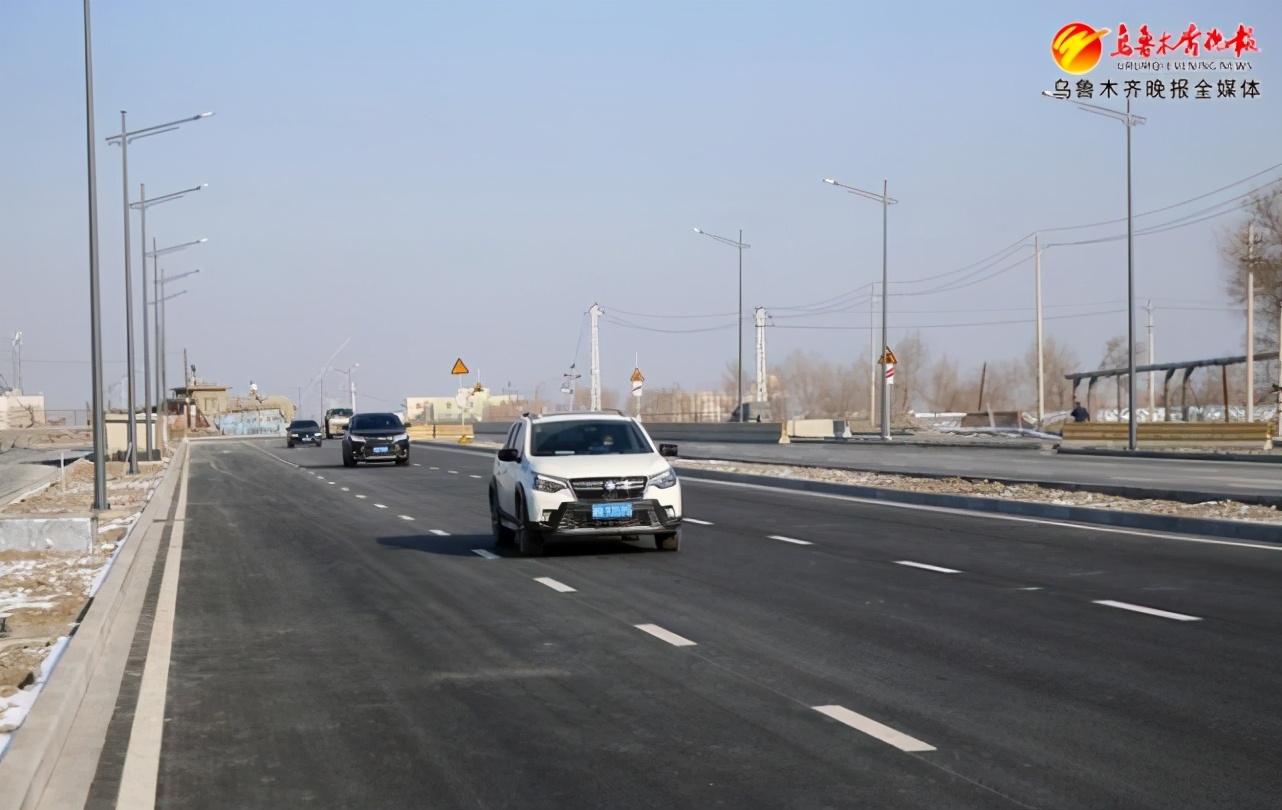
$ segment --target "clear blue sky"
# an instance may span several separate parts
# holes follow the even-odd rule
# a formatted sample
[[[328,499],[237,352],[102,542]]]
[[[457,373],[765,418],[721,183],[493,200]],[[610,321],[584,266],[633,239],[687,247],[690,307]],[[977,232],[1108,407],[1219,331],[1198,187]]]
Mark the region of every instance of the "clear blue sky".
[[[678,334],[602,324],[603,383],[623,390],[636,353],[650,385],[715,386],[735,352],[736,256],[691,228],[745,238],[745,310],[766,305],[780,325],[868,326],[867,303],[823,318],[782,319],[785,310],[851,291],[881,276],[880,206],[823,185],[825,176],[874,190],[890,180],[890,278],[918,279],[966,267],[1041,229],[1120,218],[1125,215],[1124,126],[1040,96],[1063,75],[1049,57],[1050,38],[1067,21],[1164,29],[1254,26],[1261,53],[1250,55],[1261,98],[1139,102],[1134,155],[1135,211],[1149,211],[1217,189],[1281,163],[1282,4],[1268,3],[332,2],[95,0],[93,30],[104,318],[108,383],[125,372],[120,150],[104,144],[126,109],[132,129],[214,109],[215,117],[132,145],[130,181],[159,194],[209,182],[208,190],[150,211],[149,230],[164,245],[208,237],[209,243],[162,260],[170,274],[201,267],[170,305],[171,384],[187,347],[201,377],[293,396],[347,337],[337,367],[359,362],[358,385],[368,407],[451,391],[450,366],[459,355],[493,388],[553,391],[575,356],[586,311],[595,300],[615,319],[662,329],[712,329]],[[45,393],[51,408],[82,407],[89,396],[88,277],[81,4],[76,0],[2,0],[0,21],[0,332],[24,331],[24,388]],[[1156,300],[1159,360],[1215,356],[1240,350],[1243,318],[1227,310],[1215,238],[1226,217],[1136,241],[1137,295]],[[892,340],[919,325],[936,355],[946,350],[966,367],[1023,354],[1032,343],[1032,259],[979,285],[892,299]],[[1043,261],[1046,314],[1048,335],[1067,340],[1093,368],[1108,337],[1125,332],[1125,242],[1049,249]],[[845,361],[868,353],[867,331],[772,328],[768,340],[773,362],[802,347]],[[1276,170],[1191,205],[1139,221],[1154,224],[1194,213],[1282,175]],[[1060,241],[1125,233],[1117,224],[1053,236]],[[928,292],[942,282],[893,286],[893,292]],[[750,320],[744,366],[752,368]],[[587,367],[586,335],[577,360]]]

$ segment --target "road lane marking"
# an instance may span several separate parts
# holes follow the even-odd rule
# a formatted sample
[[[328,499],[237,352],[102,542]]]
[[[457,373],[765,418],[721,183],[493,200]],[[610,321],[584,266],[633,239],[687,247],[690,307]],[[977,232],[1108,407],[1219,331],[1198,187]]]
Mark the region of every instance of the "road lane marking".
[[[355,497],[359,499],[363,499],[367,498],[367,496],[362,494],[357,494]]]
[[[1217,539],[1173,533],[1120,528],[1094,523],[1076,523],[1060,520],[1022,516],[950,507],[892,502],[865,497],[793,490],[778,486],[693,478],[684,478],[685,485],[698,484],[760,490],[780,496],[810,497],[849,502],[867,506],[903,509],[913,511],[933,512],[980,520],[999,520],[1028,523],[1072,529],[1173,541],[1228,546],[1282,552],[1282,545]]]
[[[422,465],[418,463],[414,463],[413,466],[416,467],[421,467]]]
[[[386,509],[388,507],[387,506],[380,503],[375,503],[374,505],[378,508],[382,509]]]
[[[549,577],[537,577],[535,581],[545,585],[553,590],[564,593],[576,592],[576,589]]]
[[[336,482],[331,480],[332,481],[328,481],[328,484],[331,485],[336,485]]]
[[[440,536],[450,536],[448,532],[438,529],[431,529],[430,532],[435,535]]]
[[[777,535],[773,535],[768,538],[775,540],[798,545],[813,545],[813,542]]]
[[[346,492],[350,491],[350,488],[346,487],[342,487],[341,490],[341,491]]]
[[[431,470],[439,470],[440,468],[436,466],[432,466],[428,468]]]
[[[1094,600],[1092,603],[1156,616],[1181,621],[1201,621],[1200,617],[1176,613],[1128,603],[1110,600]]]
[[[154,622],[121,777],[117,806],[136,808],[155,808],[161,747],[165,723],[166,693],[170,667],[188,493],[190,457],[184,460],[177,506],[154,616]]]
[[[638,629],[675,646],[695,646],[696,643],[653,624],[642,624],[634,626]]]
[[[500,559],[500,557],[484,549],[473,549],[472,552],[488,560],[495,560]]]
[[[946,573],[950,574],[961,573],[961,571],[912,561],[901,560],[894,563],[897,564],[942,573]]]
[[[687,522],[699,525],[710,526],[714,524],[710,522],[692,518],[687,517],[683,518],[683,522]]]
[[[403,515],[398,515],[399,518],[408,521],[413,521],[416,519],[410,516],[406,515],[401,514]]]
[[[448,473],[451,474],[455,474],[455,475],[459,474],[457,470],[448,470]]]
[[[470,474],[469,477],[475,479],[480,479],[483,477],[480,475],[474,474]]]
[[[815,710],[846,725],[906,752],[925,752],[938,750],[932,746],[869,718],[838,705],[828,705],[811,707]]]

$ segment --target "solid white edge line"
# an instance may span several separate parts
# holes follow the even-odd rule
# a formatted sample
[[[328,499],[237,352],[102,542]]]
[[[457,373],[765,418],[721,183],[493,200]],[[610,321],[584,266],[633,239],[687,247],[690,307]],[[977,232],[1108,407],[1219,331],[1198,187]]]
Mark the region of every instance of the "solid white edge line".
[[[927,564],[904,560],[894,561],[896,564],[942,573],[952,574],[961,573],[961,571]]]
[[[767,538],[788,543],[800,545],[813,545],[812,542],[779,535],[772,535]]]
[[[472,552],[487,560],[497,560],[501,558],[485,549],[473,549]]]
[[[828,705],[811,707],[815,710],[850,727],[906,752],[926,752],[938,750],[930,745],[869,718],[838,705]]]
[[[1093,603],[1135,612],[1181,621],[1202,621],[1201,617],[1186,615],[1128,603],[1110,600],[1093,600]]]
[[[992,519],[1104,532],[1157,539],[1248,548],[1282,552],[1282,545],[1274,545],[1208,538],[1194,535],[1183,535],[1166,532],[1155,532],[1106,526],[1102,524],[1080,523],[949,507],[900,503],[854,496],[796,490],[766,485],[683,477],[683,485],[694,483],[764,490],[778,494],[814,497],[850,502],[873,506],[950,514],[980,519]]]
[[[166,693],[170,667],[188,493],[190,464],[190,458],[184,465],[182,480],[154,617],[153,626],[119,787],[117,806],[146,810],[155,806],[160,756],[165,723]]]
[[[450,536],[448,532],[438,529],[431,529],[430,532],[435,535],[440,536]]]
[[[699,525],[710,526],[715,524],[711,522],[692,518],[687,517],[683,518],[683,522],[687,522]]]
[[[674,646],[696,646],[696,642],[687,639],[658,626],[653,624],[641,624],[633,626]]]
[[[403,515],[398,515],[399,518],[408,521],[413,521],[416,519],[411,516],[406,515],[402,514]]]
[[[538,582],[556,591],[564,593],[576,592],[576,589],[549,577],[537,577],[533,580]]]

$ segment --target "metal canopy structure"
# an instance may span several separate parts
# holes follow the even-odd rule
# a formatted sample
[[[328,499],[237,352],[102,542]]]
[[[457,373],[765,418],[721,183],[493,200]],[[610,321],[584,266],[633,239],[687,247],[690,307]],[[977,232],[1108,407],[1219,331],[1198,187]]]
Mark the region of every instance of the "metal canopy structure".
[[[1181,386],[1181,413],[1185,413],[1186,403],[1187,383],[1192,372],[1200,368],[1212,368],[1219,367],[1225,369],[1229,366],[1246,364],[1247,359],[1245,355],[1198,360],[1139,365],[1134,367],[1135,374],[1158,372],[1165,372],[1162,389],[1162,399],[1165,421],[1169,421],[1170,408],[1167,407],[1169,382],[1176,373],[1182,371]],[[1118,369],[1104,369],[1066,374],[1065,379],[1072,381],[1074,397],[1076,398],[1078,386],[1083,380],[1087,381],[1088,396],[1095,383],[1102,379],[1128,376],[1131,372],[1127,367]],[[1276,348],[1266,351],[1254,353],[1253,362],[1270,362],[1279,360],[1279,352]]]

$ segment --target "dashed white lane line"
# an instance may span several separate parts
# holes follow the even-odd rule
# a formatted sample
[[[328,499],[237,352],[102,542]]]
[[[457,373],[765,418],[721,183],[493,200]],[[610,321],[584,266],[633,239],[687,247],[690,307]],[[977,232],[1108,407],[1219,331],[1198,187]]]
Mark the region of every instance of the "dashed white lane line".
[[[469,474],[469,477],[475,479],[481,479],[482,477],[481,475],[473,474]]]
[[[449,474],[453,474],[455,475],[459,474],[457,470],[449,470],[447,471]]]
[[[431,470],[439,470],[440,468],[436,466],[432,466],[428,468]]]
[[[438,529],[431,529],[430,532],[435,535],[440,536],[450,536],[448,532]]]
[[[473,549],[472,552],[488,560],[495,560],[500,559],[500,557],[484,549]]]
[[[799,545],[813,545],[812,542],[779,535],[773,535],[768,538],[774,540]]]
[[[687,517],[683,518],[683,522],[692,523],[698,525],[710,526],[715,524],[710,522],[692,518]]]
[[[386,509],[387,507],[388,506],[378,503],[373,504],[378,508],[382,509]]]
[[[330,485],[336,485],[336,482],[331,480],[331,481],[326,482]]]
[[[1093,600],[1094,604],[1102,605],[1151,615],[1181,621],[1201,621],[1200,617],[1176,613],[1128,603],[1110,600]]]
[[[535,581],[545,585],[553,590],[564,593],[576,592],[576,589],[549,577],[537,577]]]
[[[946,573],[950,574],[961,573],[961,571],[912,561],[900,560],[902,561],[895,561],[896,564],[942,573]]]
[[[402,514],[403,515],[398,515],[399,518],[403,520],[409,521],[413,521],[416,519],[411,516],[406,515]]]
[[[846,725],[906,752],[925,752],[938,750],[932,746],[869,718],[838,705],[812,707],[813,709]]]
[[[362,494],[357,494],[355,497],[359,499],[363,499],[367,498],[367,496]]]
[[[416,467],[421,467],[422,465],[418,463],[413,463],[413,466]]]
[[[346,487],[342,487],[341,490],[341,491],[346,492],[350,491],[350,488]]]
[[[634,626],[638,629],[675,646],[695,646],[696,643],[653,624],[642,624]]]

